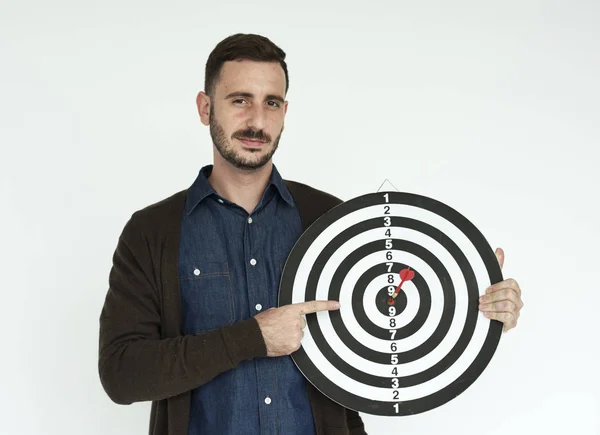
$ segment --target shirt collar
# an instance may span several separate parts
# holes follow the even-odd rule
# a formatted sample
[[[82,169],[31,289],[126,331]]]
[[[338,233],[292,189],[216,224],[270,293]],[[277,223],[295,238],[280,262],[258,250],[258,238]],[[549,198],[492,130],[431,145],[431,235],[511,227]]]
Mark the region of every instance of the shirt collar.
[[[274,164],[273,167],[270,179],[269,186],[274,185],[277,189],[280,195],[289,205],[294,206],[294,202],[293,198],[280,174]]]
[[[214,165],[206,165],[200,169],[198,176],[192,185],[188,190],[185,208],[185,212],[187,215],[191,214],[198,204],[208,197],[213,195],[219,199],[219,196],[210,184],[208,180]],[[294,206],[293,198],[280,174],[274,165],[270,176],[270,180],[262,196],[268,191],[271,186],[274,186],[282,199],[286,201],[289,205]]]

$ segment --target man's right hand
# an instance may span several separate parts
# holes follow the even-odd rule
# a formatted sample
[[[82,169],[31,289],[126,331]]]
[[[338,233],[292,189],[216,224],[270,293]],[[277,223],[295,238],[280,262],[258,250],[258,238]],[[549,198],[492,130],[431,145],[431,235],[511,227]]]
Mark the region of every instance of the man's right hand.
[[[301,341],[304,335],[303,328],[307,325],[303,315],[322,311],[335,310],[339,309],[339,303],[336,301],[310,301],[300,303],[287,305],[282,307],[269,309],[255,316],[263,335],[267,350],[267,356],[274,357],[288,355],[299,349]]]

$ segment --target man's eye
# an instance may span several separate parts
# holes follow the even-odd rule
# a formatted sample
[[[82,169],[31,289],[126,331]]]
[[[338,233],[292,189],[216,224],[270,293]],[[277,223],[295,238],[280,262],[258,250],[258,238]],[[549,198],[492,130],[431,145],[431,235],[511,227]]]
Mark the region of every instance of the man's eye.
[[[232,102],[235,104],[240,104],[245,103],[245,100],[241,99],[237,99]]]
[[[276,108],[280,107],[280,104],[278,102],[274,101],[269,101],[268,104],[272,107],[278,107]]]

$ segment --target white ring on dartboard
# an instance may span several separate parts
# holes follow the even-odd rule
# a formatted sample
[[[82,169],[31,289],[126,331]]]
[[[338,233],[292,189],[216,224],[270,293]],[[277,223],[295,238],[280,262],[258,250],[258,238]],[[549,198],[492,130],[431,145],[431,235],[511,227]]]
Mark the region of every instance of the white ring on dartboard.
[[[377,362],[384,364],[388,363],[390,360],[388,353],[383,354],[370,352],[365,345],[351,337],[342,321],[336,329],[336,331],[341,338],[345,337],[346,342],[350,342],[349,346],[357,354]],[[443,326],[444,321],[443,318],[438,327],[439,331],[435,333],[428,345],[414,350],[412,359],[409,355],[405,355],[406,359],[401,362],[408,362],[416,357],[420,358],[429,352],[445,338],[443,334],[447,334],[447,328]],[[358,252],[365,248],[365,245],[356,244],[360,247],[349,255],[343,252],[345,260],[341,262],[342,265],[353,257],[364,259],[365,255]],[[444,313],[445,311],[445,323],[450,327],[453,316],[453,311],[449,308],[449,304],[445,304]],[[456,276],[452,279],[439,263],[436,267],[439,269],[437,275],[447,277],[446,281],[457,282],[459,278]],[[321,282],[333,283],[328,288],[330,291],[335,281],[335,275],[331,280],[324,278]],[[339,295],[335,294],[329,298],[327,294],[322,293],[321,297],[325,299],[338,299]],[[429,262],[431,264],[438,260],[434,258],[432,254],[428,253],[430,257]],[[454,292],[447,292],[446,299],[454,298]],[[327,264],[331,263],[336,264],[335,257],[335,253]],[[338,316],[335,312],[330,315],[334,319]],[[371,242],[367,245],[377,245],[377,242]],[[318,299],[318,285],[315,297]],[[340,360],[340,365],[344,365],[343,360]],[[344,272],[342,276],[348,276]],[[386,334],[384,329],[381,333]],[[449,301],[454,305],[453,300]],[[314,272],[314,267],[310,272]],[[456,307],[461,306],[456,303]],[[422,249],[419,245],[417,248]],[[339,248],[336,252],[340,252]],[[422,255],[426,255],[424,251]],[[322,268],[324,270],[327,265]],[[310,295],[309,299],[313,298]],[[365,382],[368,382],[365,378]]]
[[[401,251],[394,259],[401,258],[402,262],[413,265],[415,269],[425,271],[426,281],[432,284],[432,309],[423,327],[410,336],[396,342],[399,352],[412,349],[423,343],[434,332],[434,328],[439,324],[441,313],[442,290],[438,278],[427,264],[417,257]],[[370,348],[380,351],[389,351],[391,337],[387,334],[384,341],[374,338],[358,326],[357,317],[353,310],[353,305],[350,301],[350,296],[356,294],[351,287],[344,284],[347,282],[351,283],[356,281],[356,271],[364,270],[368,267],[362,263],[370,264],[377,256],[377,252],[362,259],[354,265],[345,278],[339,300],[342,305],[340,312],[343,319],[351,328],[356,339]],[[453,317],[454,319],[446,336],[438,347],[421,359],[419,364],[422,368],[428,366],[424,360],[439,360],[435,354],[444,355],[456,341],[462,329],[462,321],[466,316],[466,292],[458,291]],[[328,293],[323,286],[318,286],[316,299],[328,299]],[[326,272],[329,263],[337,263],[332,256],[332,260],[325,265],[322,276],[324,283],[329,281],[330,272]],[[457,269],[449,268],[453,282],[457,282],[462,278]],[[404,325],[397,322],[395,330],[400,332]],[[347,254],[341,249],[336,251],[336,255],[340,253]],[[394,286],[399,283],[399,278],[395,277]],[[390,328],[378,325],[385,328],[383,332],[387,333]],[[366,295],[370,286],[366,286],[365,299],[368,299]],[[340,356],[344,357],[341,351],[335,350]],[[334,339],[331,345],[338,342]],[[332,325],[327,320],[326,325]]]
[[[430,288],[431,298],[430,306],[431,310],[427,321],[438,323],[441,315],[443,293],[439,279],[430,266],[420,258],[410,253],[392,250],[395,262],[410,264],[424,277]],[[344,290],[341,294],[339,299],[342,306],[342,312],[352,308],[352,285],[359,278],[361,273],[370,266],[381,263],[381,253],[375,252],[363,258],[356,263],[345,277],[342,287]],[[349,243],[345,243],[325,265],[317,291],[317,298],[326,298],[330,287],[324,284],[330,282],[335,270],[333,265],[350,253],[348,249]],[[355,246],[362,246],[372,235],[373,229],[351,239],[356,242]],[[455,283],[457,277],[461,276],[458,266],[452,265],[448,269],[449,276],[454,277]],[[399,283],[399,268],[393,269],[394,280],[392,284],[395,288]],[[374,319],[369,316],[380,328],[389,329],[378,321],[379,315]],[[411,231],[406,231],[401,235],[405,239],[410,240]],[[399,321],[395,329],[405,326],[404,322]],[[387,280],[387,273],[379,276],[382,281]],[[457,296],[459,301],[465,299],[467,294]],[[451,256],[447,255],[442,261],[450,262]],[[408,285],[414,287],[414,282],[410,281]],[[425,333],[428,337],[433,330]],[[388,320],[382,317],[382,321]]]
[[[363,329],[357,320],[352,307],[352,293],[347,290],[342,292],[339,300],[341,305],[340,314],[346,326],[354,331],[356,339],[370,348],[382,352],[389,352],[391,342],[397,343],[399,352],[407,351],[415,348],[424,343],[431,335],[434,331],[442,315],[441,291],[441,285],[437,282],[436,285],[431,286],[434,290],[432,299],[431,310],[423,326],[415,333],[404,339],[396,339],[398,332],[407,325],[400,323],[396,323],[396,327],[389,327],[389,323],[390,317],[387,318],[388,327],[383,330],[388,333],[385,340],[373,336]],[[329,316],[326,316],[325,322],[322,326],[323,330],[327,329],[327,336],[332,336],[328,334],[336,334],[333,329]],[[318,292],[316,297],[325,301],[328,292]],[[393,341],[389,330],[396,330]],[[364,300],[368,294],[375,293],[367,288]],[[377,281],[372,286],[376,291],[378,288]],[[337,340],[333,340],[331,345],[341,343]],[[361,264],[357,264],[355,270],[359,268]],[[352,278],[349,273],[348,282]],[[409,263],[414,265],[417,261]],[[414,292],[416,293],[416,289],[412,286]],[[414,307],[413,312],[419,307]],[[344,348],[351,352],[345,345]],[[417,296],[415,303],[419,301]],[[409,298],[410,302],[414,299]]]
[[[410,303],[406,306],[409,313],[405,319],[396,317],[396,327],[389,327],[390,317],[385,318],[378,312],[369,316],[370,311],[365,310],[367,316],[374,324],[382,329],[387,333],[384,340],[375,337],[360,326],[353,309],[353,288],[349,284],[353,282],[355,277],[359,276],[361,267],[367,268],[364,264],[372,264],[371,260],[378,254],[371,254],[360,261],[354,266],[345,278],[339,300],[341,305],[340,313],[345,324],[357,333],[355,338],[363,343],[380,343],[389,349],[391,336],[388,331],[392,329],[398,331],[407,326],[414,318],[413,312],[418,310],[419,297],[407,297]],[[442,315],[442,293],[441,284],[431,269],[420,259],[411,255],[406,255],[407,260],[403,262],[410,264],[417,268],[430,283],[431,300],[429,312],[423,325],[413,334],[403,339],[401,345],[403,350],[408,350],[416,347],[424,342],[434,331]],[[378,291],[380,279],[385,282],[385,274],[368,285],[362,299],[367,301],[370,295]],[[316,298],[325,300],[328,296],[328,290],[318,288]],[[412,284],[406,287],[417,293],[416,287]],[[396,276],[394,287],[398,284],[399,280]],[[399,341],[396,337],[399,333],[395,332],[394,338]],[[371,301],[369,305],[375,304]]]
[[[348,364],[345,360],[334,353],[319,327],[314,327],[313,335],[320,352],[326,355],[331,362],[345,374],[367,385],[382,387],[389,383],[389,379],[364,372],[360,370],[360,359],[355,359],[353,365]],[[334,329],[345,344],[352,348],[356,354],[383,364],[389,361],[389,353],[372,352],[364,345],[352,337],[336,312],[330,314],[332,321],[338,320],[338,324]],[[437,376],[444,371],[459,357],[462,350],[458,342],[450,353],[433,367],[415,375],[393,380],[404,388],[418,384],[423,377],[428,378]],[[398,359],[402,362],[408,362],[427,354],[443,339],[447,329],[442,319],[435,334],[421,347],[412,351],[397,354]],[[392,239],[395,242],[409,244],[410,249],[422,250],[421,255],[428,255],[430,264],[437,262],[437,274],[446,276],[445,282],[452,282],[440,262],[429,252],[414,243]],[[338,270],[344,271],[344,263],[352,263],[352,257],[356,260],[377,247],[378,242],[370,242],[369,244],[358,248],[344,259]],[[466,343],[472,332],[474,320],[468,318],[459,341]],[[445,305],[444,314],[448,314],[446,318],[446,324],[452,321],[452,311],[445,309],[454,304],[454,291],[445,291],[445,299],[451,299],[450,304]],[[330,290],[338,288],[335,284],[335,274],[331,285],[328,299],[336,299],[340,294]],[[312,277],[308,276],[308,282],[307,299],[313,299],[317,295],[310,293]],[[322,268],[318,266],[311,270],[311,276],[318,278]],[[344,233],[348,232],[352,233],[356,226],[345,231],[336,238],[342,240],[346,239]],[[468,264],[462,261],[463,274],[469,272]],[[329,246],[337,247],[336,243],[332,242]],[[315,264],[323,264],[317,258]],[[360,250],[365,251],[361,255]],[[314,280],[315,286],[318,281]],[[453,358],[448,356],[453,354]]]
[[[392,384],[400,378],[389,375],[382,376],[364,373],[372,378],[382,378],[392,382],[386,387],[366,385],[344,374],[324,356],[318,346],[324,347],[325,342],[317,343],[312,336],[313,331],[323,335],[319,325],[332,324],[329,313],[306,316],[309,324],[305,331],[302,349],[293,356],[294,360],[312,383],[329,397],[352,409],[383,415],[402,415],[425,411],[448,401],[464,390],[481,372],[493,354],[498,341],[500,328],[483,317],[476,314],[474,334],[453,363],[433,379],[423,379],[412,385],[401,388]],[[439,238],[447,245],[453,241],[458,243],[453,256],[466,254],[466,262],[469,268],[479,260],[480,264],[475,266],[470,284],[477,287],[474,297],[492,281],[496,282],[502,279],[493,252],[481,234],[464,218],[448,207],[431,199],[412,195],[389,192],[391,219],[397,222],[407,222],[406,215],[415,220],[434,224],[440,229]],[[303,295],[293,288],[306,284],[304,278],[310,278],[302,269],[306,267],[311,269],[316,258],[332,239],[354,224],[382,217],[382,193],[364,196],[347,202],[336,208],[319,220],[301,237],[291,254],[283,273],[280,299],[280,303],[301,302],[312,291],[316,296],[319,287],[327,283],[317,281],[317,289],[309,290]],[[455,221],[469,236],[465,235],[444,218],[423,208],[440,211]],[[417,208],[410,205],[397,205],[392,202],[418,203],[422,208]],[[337,337],[337,328],[327,334],[329,341]],[[473,312],[473,294],[469,298],[471,307],[468,311]],[[346,291],[341,284],[339,291],[341,298]],[[484,340],[477,346],[472,346],[479,338]],[[475,240],[476,247],[471,246],[469,238]],[[350,356],[348,361],[355,362],[358,358]],[[380,241],[386,240],[386,236],[373,239]],[[343,308],[342,313],[338,320],[344,319]],[[316,253],[308,256],[311,249]],[[395,366],[382,364],[386,368]],[[412,363],[420,361],[416,358]],[[398,214],[401,218],[394,218]]]
[[[379,310],[375,302],[378,295],[388,287],[388,281],[385,276],[379,275],[368,284],[361,299],[361,303],[366,315],[371,321],[375,325],[383,329],[390,329],[389,324],[390,314],[386,315]],[[396,321],[396,325],[395,330],[401,328],[413,321],[418,311],[420,300],[419,294],[414,284],[409,281],[402,286],[402,293],[407,300],[405,308],[393,316]],[[341,314],[346,324],[350,324],[357,321],[354,316],[353,301],[353,296],[351,292],[346,290],[346,284],[342,285],[343,290],[340,296],[340,302],[342,305]],[[369,334],[361,328],[365,333],[368,340],[371,340],[373,336]],[[345,281],[353,282],[349,272]],[[392,286],[396,286],[400,283],[396,279]],[[359,265],[357,264],[353,269],[354,274]],[[358,329],[360,327],[359,323],[355,323]],[[389,344],[386,340],[384,344]]]

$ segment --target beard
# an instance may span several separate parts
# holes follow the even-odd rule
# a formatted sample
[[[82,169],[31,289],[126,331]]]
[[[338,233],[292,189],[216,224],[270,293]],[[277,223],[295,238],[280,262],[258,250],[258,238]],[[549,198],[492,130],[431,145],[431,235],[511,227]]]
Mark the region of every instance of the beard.
[[[215,117],[212,105],[210,111],[210,122],[209,127],[212,140],[220,155],[228,162],[237,168],[245,170],[255,170],[260,168],[269,162],[277,149],[282,132],[281,131],[273,142],[270,135],[266,134],[261,130],[255,130],[249,129],[236,131],[228,139],[222,126]],[[272,143],[271,150],[261,157],[257,158],[246,157],[237,152],[231,144],[230,139],[246,139],[266,141],[266,144]],[[248,150],[250,153],[257,154],[263,150]]]

